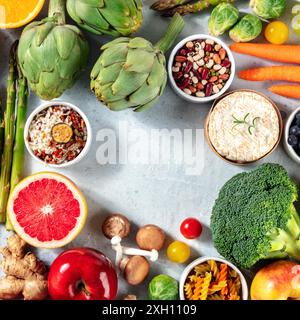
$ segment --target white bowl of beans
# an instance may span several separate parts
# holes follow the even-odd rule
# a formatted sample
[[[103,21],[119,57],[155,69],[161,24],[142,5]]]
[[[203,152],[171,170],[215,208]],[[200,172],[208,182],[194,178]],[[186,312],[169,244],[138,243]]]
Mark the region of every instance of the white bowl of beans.
[[[171,53],[168,64],[168,71],[170,82],[172,87],[178,95],[189,102],[200,103],[205,103],[214,100],[225,93],[229,88],[234,78],[235,72],[235,63],[233,55],[227,45],[219,39],[206,34],[195,34],[184,39],[175,46]]]
[[[38,107],[31,113],[26,122],[24,130],[24,135],[25,145],[30,155],[38,161],[50,167],[59,168],[68,167],[77,163],[85,157],[90,148],[92,140],[92,130],[88,119],[81,109],[70,103],[55,100],[50,102],[44,103]]]

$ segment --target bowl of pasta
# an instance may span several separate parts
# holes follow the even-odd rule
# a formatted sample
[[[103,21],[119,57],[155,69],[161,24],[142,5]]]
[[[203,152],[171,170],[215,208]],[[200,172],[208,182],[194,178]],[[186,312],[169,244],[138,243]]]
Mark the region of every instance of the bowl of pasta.
[[[200,257],[188,265],[183,272],[180,281],[180,287],[179,291],[181,300],[248,300],[248,288],[247,283],[243,275],[239,269],[231,263],[221,258],[209,257]]]

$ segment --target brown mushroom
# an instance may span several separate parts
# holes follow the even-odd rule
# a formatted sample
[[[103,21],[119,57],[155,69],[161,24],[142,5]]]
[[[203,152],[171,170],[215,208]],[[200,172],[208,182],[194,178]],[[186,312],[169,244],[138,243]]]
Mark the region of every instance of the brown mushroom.
[[[124,216],[120,214],[114,214],[109,216],[105,219],[105,220],[102,225],[102,231],[105,237],[109,239],[113,238],[115,236],[119,236],[122,238],[124,238],[128,236],[130,232],[131,228],[131,226],[129,220]]]
[[[148,250],[161,250],[164,244],[165,240],[165,234],[163,230],[159,227],[155,225],[145,225],[139,229],[136,235],[136,241],[138,245],[141,249]]]
[[[147,259],[141,256],[132,256],[130,257],[124,258],[121,263],[120,267],[123,271],[125,280],[131,285],[138,285],[140,284],[145,280],[148,275],[150,271],[150,265]]]

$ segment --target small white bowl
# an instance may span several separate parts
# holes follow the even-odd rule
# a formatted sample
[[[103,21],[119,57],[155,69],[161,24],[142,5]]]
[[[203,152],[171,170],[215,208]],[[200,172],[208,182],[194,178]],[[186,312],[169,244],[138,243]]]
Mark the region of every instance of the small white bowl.
[[[285,127],[284,142],[284,146],[286,151],[291,158],[298,164],[300,164],[300,158],[297,154],[296,152],[291,145],[288,144],[289,131],[292,123],[297,113],[300,112],[300,107],[297,108],[297,109],[292,112],[289,116],[286,121]]]
[[[168,73],[170,82],[172,87],[177,94],[184,99],[190,102],[197,103],[205,103],[214,100],[224,94],[229,88],[233,81],[235,74],[235,61],[232,53],[228,46],[224,42],[217,38],[209,35],[203,34],[196,34],[188,37],[179,42],[174,48],[171,53],[168,63]],[[175,56],[180,49],[189,41],[198,40],[196,39],[202,40],[201,39],[205,40],[208,39],[212,40],[223,47],[226,51],[229,59],[231,63],[231,70],[230,68],[231,73],[229,78],[226,82],[223,88],[216,94],[212,95],[208,97],[198,97],[192,96],[187,94],[178,87],[173,77],[172,69]]]
[[[239,269],[231,263],[221,258],[211,257],[200,257],[189,264],[184,270],[181,276],[180,281],[180,286],[179,290],[180,300],[186,300],[185,297],[184,288],[185,282],[191,271],[198,265],[208,261],[209,260],[214,260],[218,262],[226,264],[234,270],[236,271],[240,278],[242,291],[242,297],[241,295],[242,300],[248,300],[248,287],[245,278]]]
[[[76,106],[70,103],[56,100],[44,103],[38,107],[31,113],[26,122],[24,130],[24,137],[25,145],[30,155],[35,159],[41,163],[47,166],[55,168],[60,168],[69,167],[77,163],[83,159],[86,155],[91,147],[92,139],[92,131],[90,123],[88,119],[84,113]],[[79,155],[73,160],[60,164],[53,164],[47,163],[42,160],[35,155],[31,149],[28,140],[28,134],[30,125],[33,120],[35,116],[43,110],[51,106],[55,106],[56,105],[61,105],[66,106],[75,110],[83,119],[86,125],[87,131],[87,140],[85,145],[83,149]]]

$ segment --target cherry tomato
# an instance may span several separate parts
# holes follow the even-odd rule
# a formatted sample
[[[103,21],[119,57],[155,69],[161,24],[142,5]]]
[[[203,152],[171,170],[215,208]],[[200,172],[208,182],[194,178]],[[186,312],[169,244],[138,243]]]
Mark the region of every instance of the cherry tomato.
[[[179,241],[174,241],[168,246],[167,253],[168,259],[173,262],[178,263],[183,263],[187,261],[189,259],[190,255],[190,249],[188,245],[183,242]]]
[[[201,235],[202,231],[202,226],[200,222],[197,219],[193,218],[187,218],[181,223],[180,230],[183,236],[188,239],[193,239],[197,238]]]
[[[279,45],[285,43],[288,39],[289,35],[289,31],[288,26],[284,23],[280,21],[275,21],[268,24],[265,30],[265,37],[270,43]]]

